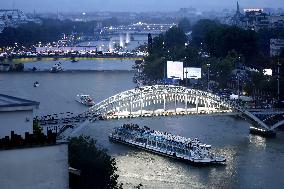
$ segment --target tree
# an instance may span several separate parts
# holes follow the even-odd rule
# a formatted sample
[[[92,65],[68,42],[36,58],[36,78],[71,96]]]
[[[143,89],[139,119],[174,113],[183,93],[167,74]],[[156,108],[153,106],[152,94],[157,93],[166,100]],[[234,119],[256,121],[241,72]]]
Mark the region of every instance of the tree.
[[[79,136],[79,137],[70,138],[68,148],[69,163],[71,167],[77,169],[81,171],[81,173],[77,183],[70,184],[72,188],[81,188],[85,189],[96,188],[102,189],[103,188],[108,188],[110,189],[115,188],[119,188],[117,181],[118,175],[114,173],[117,169],[115,159],[110,157],[107,153],[105,149],[98,149],[96,145],[96,141],[94,139],[90,139],[90,137]]]
[[[219,28],[220,24],[218,22],[207,19],[201,19],[193,26],[192,31],[192,39],[194,44],[198,47],[200,47],[202,42],[203,44],[205,41],[206,36],[211,33],[215,31]]]
[[[169,49],[176,49],[180,47],[184,47],[184,46],[186,42],[186,36],[183,30],[182,29],[175,26],[174,26],[167,31],[164,36],[165,42],[166,47]]]
[[[190,22],[187,18],[183,18],[183,20],[182,18],[178,24],[179,29],[180,28],[185,32],[189,32],[191,30],[191,26]]]
[[[214,21],[208,20],[201,20],[194,25],[193,30],[192,36],[193,38],[193,42],[197,47],[202,48],[203,51],[208,52],[212,56],[225,58],[229,52],[233,50],[240,54],[241,54],[245,57],[246,61],[250,61],[255,58],[258,54],[258,34],[254,31],[246,30],[233,26],[224,25]]]

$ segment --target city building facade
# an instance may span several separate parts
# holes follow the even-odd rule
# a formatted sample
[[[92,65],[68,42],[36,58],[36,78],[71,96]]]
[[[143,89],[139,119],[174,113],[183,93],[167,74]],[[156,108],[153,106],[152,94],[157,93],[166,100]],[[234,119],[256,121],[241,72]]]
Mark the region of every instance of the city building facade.
[[[271,57],[275,56],[279,56],[282,51],[284,50],[284,39],[270,39],[270,55]]]
[[[265,11],[265,9],[259,8],[247,8],[242,10],[244,11],[240,11],[240,7],[238,3],[237,4],[237,9],[234,15],[233,16],[228,18],[230,20],[226,20],[223,22],[230,25],[234,25],[241,28],[248,30],[253,30],[257,31],[261,29],[282,28],[284,28],[284,14],[282,13],[275,13],[271,14],[270,12]]]

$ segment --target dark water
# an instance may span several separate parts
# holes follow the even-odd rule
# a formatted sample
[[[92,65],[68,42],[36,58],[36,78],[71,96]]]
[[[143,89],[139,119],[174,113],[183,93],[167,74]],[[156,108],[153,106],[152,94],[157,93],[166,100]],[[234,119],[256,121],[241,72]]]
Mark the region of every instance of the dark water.
[[[142,182],[145,188],[283,188],[284,184],[284,132],[278,131],[276,139],[265,139],[261,137],[249,135],[248,130],[249,125],[246,121],[237,120],[231,117],[225,116],[183,116],[179,117],[140,118],[131,120],[126,119],[94,122],[84,127],[75,134],[82,134],[89,135],[97,139],[99,144],[108,149],[110,154],[116,157],[120,182],[124,183],[125,188],[132,188]],[[80,72],[52,74],[50,73],[13,73],[6,74],[0,73],[0,93],[12,95],[38,101],[40,102],[40,107],[35,114],[43,114],[65,112],[69,111],[74,112],[82,112],[87,108],[73,100],[78,93],[84,93],[92,95],[97,102],[117,93],[135,87],[132,78],[133,73],[128,71],[97,71],[85,73]],[[214,152],[226,155],[227,163],[223,166],[197,167],[139,150],[118,144],[110,143],[107,136],[115,126],[118,126],[126,122],[131,122],[149,126],[154,129],[165,131],[189,137],[197,137],[202,141],[212,145]],[[40,85],[37,89],[33,87],[33,81],[39,81]]]

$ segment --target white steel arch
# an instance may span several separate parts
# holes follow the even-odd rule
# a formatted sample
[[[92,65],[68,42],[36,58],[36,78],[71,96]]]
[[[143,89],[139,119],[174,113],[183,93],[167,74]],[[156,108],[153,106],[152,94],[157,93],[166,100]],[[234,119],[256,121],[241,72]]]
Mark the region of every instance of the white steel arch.
[[[164,115],[167,113],[171,113],[175,115],[180,114],[189,114],[193,113],[189,111],[188,105],[195,105],[195,114],[202,113],[218,113],[231,112],[235,110],[240,112],[244,114],[253,120],[260,125],[263,129],[272,130],[267,125],[253,114],[234,103],[226,100],[215,94],[200,90],[195,89],[191,89],[180,86],[168,85],[154,85],[152,86],[147,86],[139,87],[129,90],[120,93],[112,96],[98,103],[87,110],[84,114],[90,116],[107,116],[116,114],[117,116],[121,113],[126,112],[125,114],[129,117],[133,117],[137,116],[137,108],[139,111],[139,116],[148,115],[149,111],[144,110],[149,106],[155,104],[162,104],[163,107],[160,111],[159,115]],[[174,110],[167,111],[167,103],[174,103]],[[177,103],[184,103],[184,108],[177,108]],[[151,110],[151,114],[152,116],[156,115],[155,110]],[[201,110],[200,105],[204,108]],[[133,110],[136,109],[136,112]]]
[[[180,103],[184,103],[184,109],[186,110],[188,104],[192,104],[196,105],[197,110],[199,105],[207,107],[209,111],[213,109],[222,111],[224,110],[231,111],[232,107],[230,104],[223,100],[217,95],[203,91],[194,89],[189,89],[181,86],[167,85],[155,85],[153,86],[146,86],[128,90],[110,97],[98,103],[89,109],[86,113],[90,113],[100,115],[105,115],[112,112],[120,112],[126,109],[131,113],[133,109],[139,107],[141,111],[146,107],[153,104],[163,104],[163,109],[166,110],[166,104],[170,102],[175,104]]]

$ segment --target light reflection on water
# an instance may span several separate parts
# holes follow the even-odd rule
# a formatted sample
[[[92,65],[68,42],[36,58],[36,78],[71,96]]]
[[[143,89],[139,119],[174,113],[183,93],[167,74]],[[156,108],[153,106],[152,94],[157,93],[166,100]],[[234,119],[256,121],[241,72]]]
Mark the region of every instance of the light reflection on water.
[[[266,138],[260,136],[254,135],[250,135],[249,138],[250,143],[251,143],[255,146],[259,148],[265,149],[266,147],[266,142],[267,142]]]

